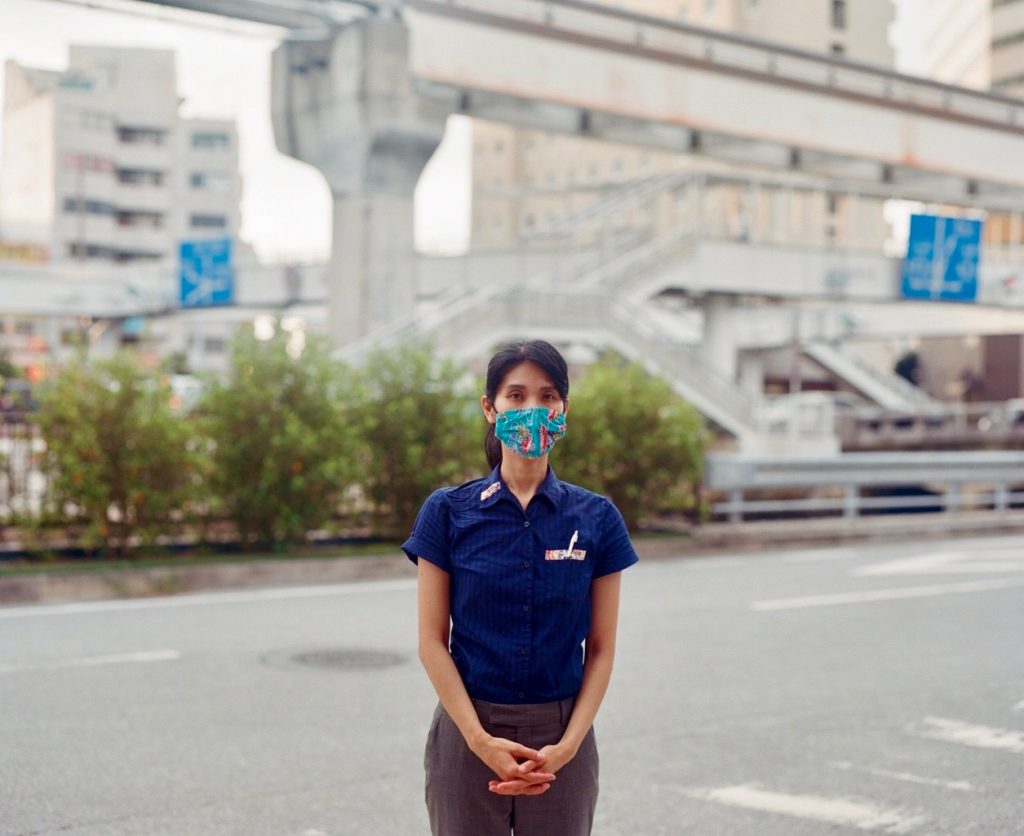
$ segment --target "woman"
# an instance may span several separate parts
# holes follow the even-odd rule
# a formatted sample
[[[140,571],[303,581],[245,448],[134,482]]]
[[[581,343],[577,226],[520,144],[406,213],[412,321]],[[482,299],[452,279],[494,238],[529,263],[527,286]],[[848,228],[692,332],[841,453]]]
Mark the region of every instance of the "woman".
[[[440,700],[426,741],[426,804],[434,836],[583,836],[591,832],[598,787],[598,756],[591,726],[608,686],[615,649],[621,570],[638,561],[621,516],[608,499],[559,480],[548,466],[548,451],[565,432],[569,405],[567,368],[563,357],[546,341],[509,344],[490,359],[482,407],[489,425],[485,446],[492,471],[488,477],[434,492],[425,503],[403,549],[418,566],[419,655]]]

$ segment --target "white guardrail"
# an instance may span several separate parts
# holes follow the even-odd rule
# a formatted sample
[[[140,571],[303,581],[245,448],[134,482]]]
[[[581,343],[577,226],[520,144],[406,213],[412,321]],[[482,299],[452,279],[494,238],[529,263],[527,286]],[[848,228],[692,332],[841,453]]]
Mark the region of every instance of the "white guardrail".
[[[839,513],[853,519],[865,511],[959,510],[984,509],[1003,512],[1016,505],[1024,507],[1024,451],[995,451],[949,452],[852,453],[817,459],[759,459],[727,454],[710,454],[706,457],[705,488],[726,493],[728,500],[712,504],[713,515],[741,523],[745,516],[822,515]],[[774,498],[747,498],[747,492],[776,493]],[[798,498],[777,496],[794,493],[804,494]],[[905,496],[893,489],[907,489]]]

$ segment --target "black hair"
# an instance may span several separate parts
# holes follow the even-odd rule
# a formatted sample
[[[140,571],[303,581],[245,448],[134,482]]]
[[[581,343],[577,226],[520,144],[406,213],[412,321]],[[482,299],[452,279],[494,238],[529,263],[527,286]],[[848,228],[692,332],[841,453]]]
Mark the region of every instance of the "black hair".
[[[501,384],[511,369],[526,361],[533,362],[542,368],[549,377],[563,402],[567,402],[569,395],[569,384],[567,364],[560,352],[551,344],[543,340],[520,340],[506,345],[499,349],[489,361],[486,379],[486,397],[493,403]],[[495,434],[494,424],[489,424],[484,445],[490,469],[495,467],[502,461],[502,446]]]

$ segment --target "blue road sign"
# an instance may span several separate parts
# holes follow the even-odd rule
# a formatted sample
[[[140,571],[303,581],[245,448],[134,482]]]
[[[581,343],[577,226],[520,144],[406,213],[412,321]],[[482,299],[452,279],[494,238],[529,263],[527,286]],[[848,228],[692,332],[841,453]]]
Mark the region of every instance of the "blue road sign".
[[[901,290],[903,298],[969,302],[977,300],[981,233],[981,221],[977,220],[929,215],[912,215],[907,251],[903,265]]]
[[[232,241],[229,237],[191,241],[184,241],[180,243],[179,304],[185,308],[231,305],[234,301],[234,275],[232,259]]]

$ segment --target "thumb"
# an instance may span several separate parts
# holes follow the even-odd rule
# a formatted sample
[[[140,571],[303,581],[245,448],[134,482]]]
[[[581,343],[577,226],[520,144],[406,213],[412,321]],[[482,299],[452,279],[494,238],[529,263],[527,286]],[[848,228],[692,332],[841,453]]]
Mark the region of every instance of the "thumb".
[[[514,743],[510,751],[514,757],[526,759],[532,761],[542,762],[542,758],[539,752],[517,743]]]

